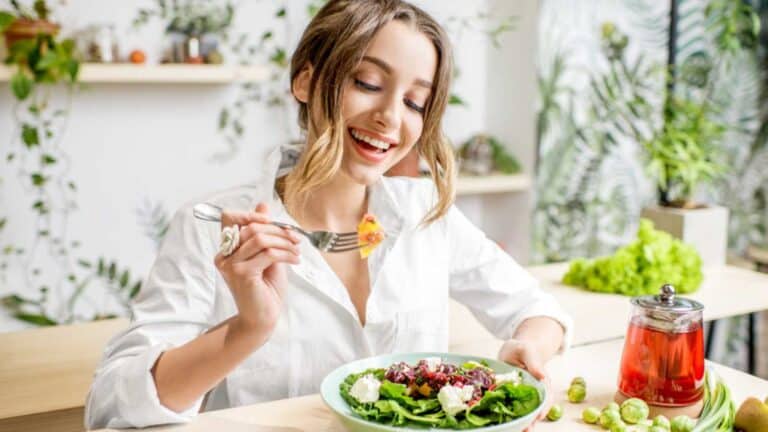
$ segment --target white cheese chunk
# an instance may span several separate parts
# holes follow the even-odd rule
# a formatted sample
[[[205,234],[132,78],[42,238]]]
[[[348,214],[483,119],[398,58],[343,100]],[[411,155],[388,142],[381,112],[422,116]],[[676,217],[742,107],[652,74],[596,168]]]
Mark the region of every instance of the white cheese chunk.
[[[521,384],[522,380],[521,374],[517,371],[504,374],[497,374],[495,377],[495,384],[499,385],[506,382],[510,382],[514,384]]]
[[[441,389],[437,397],[444,411],[449,415],[454,416],[458,413],[467,409],[469,407],[465,402],[471,400],[475,388],[471,384],[463,387],[457,387],[450,385],[444,385]]]
[[[359,378],[353,385],[350,390],[350,395],[362,403],[367,403],[379,401],[379,390],[382,383],[372,375],[370,373]]]

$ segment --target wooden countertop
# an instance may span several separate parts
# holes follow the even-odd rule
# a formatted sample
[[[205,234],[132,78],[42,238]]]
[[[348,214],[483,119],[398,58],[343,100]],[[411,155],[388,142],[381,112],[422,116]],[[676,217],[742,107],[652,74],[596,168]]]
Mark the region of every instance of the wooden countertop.
[[[561,431],[599,431],[599,427],[585,424],[581,419],[581,411],[589,406],[601,407],[611,401],[615,392],[619,361],[623,347],[623,339],[577,347],[551,361],[548,367],[555,401],[564,408],[563,417],[557,422],[541,421],[536,428],[536,432]],[[322,401],[319,394],[217,411],[201,414],[189,424],[148,428],[153,432],[165,431],[186,432],[216,430],[225,430],[232,432],[333,432],[345,430]],[[713,363],[708,363],[708,367],[714,368],[730,388],[737,408],[747,396],[757,395],[761,397],[768,393],[768,381]],[[566,389],[572,378],[578,375],[584,377],[587,383],[587,398],[582,404],[572,404],[566,401]]]

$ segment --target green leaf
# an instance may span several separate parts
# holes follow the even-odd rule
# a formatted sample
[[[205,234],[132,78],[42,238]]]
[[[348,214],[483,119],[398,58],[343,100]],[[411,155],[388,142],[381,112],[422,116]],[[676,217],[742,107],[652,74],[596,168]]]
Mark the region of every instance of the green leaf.
[[[66,64],[66,69],[69,76],[70,81],[72,82],[76,82],[77,80],[80,68],[80,63],[75,60],[69,60]]]
[[[12,14],[8,12],[4,11],[0,11],[0,33],[4,32],[15,20],[17,18]]]
[[[58,323],[45,315],[41,314],[15,313],[14,317],[20,320],[41,326],[53,326],[58,325]]]
[[[219,119],[218,124],[219,130],[223,130],[227,125],[229,120],[229,111],[227,108],[223,108],[220,112],[219,115]]]
[[[0,218],[0,230],[2,230],[5,226],[7,222],[7,218]]]
[[[60,62],[60,59],[54,51],[49,50],[38,62],[34,64],[34,69],[39,72],[45,72],[46,70],[55,68]]]
[[[27,148],[31,148],[36,146],[40,144],[38,132],[37,128],[26,123],[22,125],[22,139]]]
[[[34,186],[40,187],[44,185],[47,180],[45,176],[44,176],[40,173],[35,173],[31,174],[31,180]]]
[[[58,161],[57,160],[56,158],[48,154],[45,154],[41,156],[41,163],[45,165],[49,165],[54,164]]]
[[[280,67],[287,67],[287,57],[285,49],[280,48],[276,48],[275,52],[274,52],[270,58],[270,61]]]
[[[48,209],[46,206],[44,201],[40,200],[34,202],[32,208],[38,212],[38,214],[43,215],[48,213]]]
[[[285,17],[286,15],[286,9],[284,8],[280,8],[276,13],[276,17],[281,18]]]
[[[34,83],[24,72],[18,71],[12,76],[11,81],[11,88],[13,92],[15,97],[19,100],[25,100],[30,94],[33,88]]]
[[[451,94],[449,98],[449,100],[448,104],[451,105],[457,105],[466,106],[468,105],[462,98],[455,94]]]
[[[141,281],[137,282],[136,282],[132,288],[129,294],[129,298],[132,299],[140,292],[141,286]]]
[[[116,264],[117,263],[113,262],[109,265],[107,272],[107,276],[110,281],[114,281],[116,276],[117,270]]]
[[[129,282],[130,275],[128,270],[124,270],[120,276],[119,280],[119,284],[121,288],[125,288],[128,286]]]
[[[15,311],[19,309],[22,305],[29,304],[37,304],[37,302],[27,299],[18,295],[13,294],[0,298],[0,304],[9,309]]]
[[[80,259],[76,262],[82,267],[88,269],[92,268],[92,264],[90,262],[83,259]]]
[[[103,276],[105,271],[105,263],[103,258],[99,258],[97,266],[97,273],[99,276]]]

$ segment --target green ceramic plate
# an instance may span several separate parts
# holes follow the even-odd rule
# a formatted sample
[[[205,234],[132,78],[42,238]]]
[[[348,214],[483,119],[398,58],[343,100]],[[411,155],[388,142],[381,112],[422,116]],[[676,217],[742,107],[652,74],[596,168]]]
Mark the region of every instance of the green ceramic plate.
[[[395,363],[402,361],[412,365],[427,357],[440,357],[445,362],[458,365],[471,360],[479,361],[484,359],[496,373],[507,373],[517,370],[521,370],[523,375],[523,382],[535,386],[539,391],[542,400],[546,399],[545,386],[524,370],[497,360],[473,356],[444,353],[425,352],[419,353],[392,354],[366,358],[348,363],[334,370],[323,379],[321,386],[321,396],[330,409],[338,416],[342,424],[351,432],[374,432],[385,431],[389,432],[418,431],[446,431],[454,429],[416,429],[391,426],[364,420],[351,411],[347,403],[342,399],[339,389],[340,384],[350,373],[357,373],[370,368],[385,368]],[[483,432],[521,432],[532,423],[542,409],[540,405],[537,409],[525,416],[503,424],[473,429],[470,431]]]

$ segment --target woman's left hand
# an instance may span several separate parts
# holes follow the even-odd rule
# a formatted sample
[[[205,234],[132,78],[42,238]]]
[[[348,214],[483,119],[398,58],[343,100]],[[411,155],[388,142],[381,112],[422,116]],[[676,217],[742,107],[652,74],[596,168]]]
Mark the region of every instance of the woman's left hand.
[[[536,420],[537,421],[545,418],[553,402],[552,397],[551,384],[546,372],[543,357],[533,344],[529,342],[515,339],[510,339],[504,343],[499,352],[499,358],[503,361],[522,368],[528,371],[535,378],[543,382],[545,386],[547,396],[542,408]],[[535,423],[524,431],[527,432],[533,431]]]

